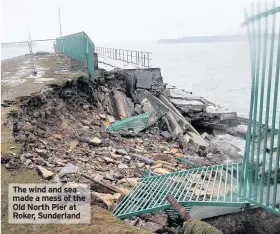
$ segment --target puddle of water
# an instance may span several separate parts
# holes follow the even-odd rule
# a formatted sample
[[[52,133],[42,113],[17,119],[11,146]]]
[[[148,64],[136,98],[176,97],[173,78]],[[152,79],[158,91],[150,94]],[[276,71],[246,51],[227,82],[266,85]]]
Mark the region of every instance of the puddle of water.
[[[55,80],[55,78],[35,78],[34,83],[38,83],[36,84],[40,83],[43,83]]]
[[[27,80],[25,79],[14,79],[10,80],[11,79],[7,80],[2,80],[1,83],[5,85],[14,86],[16,86],[20,84],[25,82]]]

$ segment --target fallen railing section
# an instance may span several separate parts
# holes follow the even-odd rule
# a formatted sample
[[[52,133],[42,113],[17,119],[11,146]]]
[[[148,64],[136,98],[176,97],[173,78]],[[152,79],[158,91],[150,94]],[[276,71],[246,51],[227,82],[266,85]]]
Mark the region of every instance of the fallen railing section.
[[[190,208],[194,206],[226,206],[249,207],[250,204],[262,207],[272,213],[280,215],[279,205],[280,199],[280,171],[279,167],[280,143],[280,119],[278,97],[280,70],[280,21],[276,20],[280,12],[280,8],[275,6],[275,1],[270,11],[266,1],[264,12],[261,12],[261,4],[252,5],[250,16],[246,13],[246,20],[244,24],[247,28],[250,47],[252,81],[251,100],[244,156],[242,163],[235,163],[215,166],[203,167],[157,176],[150,176],[140,179],[137,184],[115,208],[112,214],[122,219],[140,214],[169,209],[170,205],[167,201],[168,195],[172,195],[179,203]],[[153,99],[147,93],[144,97],[153,103]],[[176,118],[172,124],[176,126]],[[261,25],[265,25],[264,30]],[[159,107],[164,105],[155,105]]]
[[[130,50],[118,49],[114,48],[96,47],[96,53],[97,51],[99,57],[102,57],[111,59],[116,61],[120,61],[127,64],[131,64],[141,68],[150,68],[151,66],[151,60],[152,60],[150,52],[146,52]]]

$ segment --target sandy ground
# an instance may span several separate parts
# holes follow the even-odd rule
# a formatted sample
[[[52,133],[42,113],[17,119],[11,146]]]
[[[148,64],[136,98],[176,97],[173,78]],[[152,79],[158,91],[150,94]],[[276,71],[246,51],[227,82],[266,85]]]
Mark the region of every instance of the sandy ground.
[[[1,96],[2,100],[12,100],[18,97],[26,96],[39,91],[48,84],[65,82],[65,80],[75,78],[84,75],[88,75],[86,68],[80,65],[75,63],[68,58],[62,55],[45,53],[40,53],[33,56],[28,55],[6,60],[1,62],[2,67],[1,74],[2,78],[1,85]],[[36,233],[74,233],[127,233],[149,233],[129,225],[115,218],[108,212],[96,205],[92,209],[92,221],[90,225],[34,225],[30,224],[26,225],[12,224],[8,224],[8,185],[11,183],[44,183],[34,170],[29,170],[23,167],[19,170],[13,171],[8,171],[5,167],[1,166],[1,216],[2,224],[1,233],[6,234],[17,233],[15,234]],[[7,113],[16,108],[16,106],[1,107],[1,155],[5,154],[9,154],[13,157],[19,157],[20,153],[21,145],[15,143],[12,134],[11,127],[6,122]],[[34,66],[37,73],[36,77],[31,74]]]

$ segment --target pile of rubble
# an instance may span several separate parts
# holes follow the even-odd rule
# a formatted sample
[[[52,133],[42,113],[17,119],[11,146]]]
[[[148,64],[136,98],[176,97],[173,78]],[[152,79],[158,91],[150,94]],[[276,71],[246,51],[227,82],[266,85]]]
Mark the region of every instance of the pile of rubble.
[[[224,110],[202,98],[193,96],[192,94],[174,87],[169,88],[163,81],[159,69],[134,69],[132,70],[117,70],[109,72],[103,71],[94,82],[84,77],[68,81],[62,85],[51,85],[39,93],[18,99],[20,107],[17,111],[11,112],[9,120],[13,125],[13,132],[16,141],[23,143],[21,161],[26,167],[36,169],[43,179],[50,179],[56,182],[94,182],[92,186],[94,200],[112,209],[118,199],[137,183],[137,178],[152,174],[164,174],[194,167],[218,164],[234,161],[239,161],[242,157],[242,150],[235,145],[243,145],[246,131],[246,124],[241,123],[235,112]],[[14,160],[5,161],[7,168],[13,168]]]

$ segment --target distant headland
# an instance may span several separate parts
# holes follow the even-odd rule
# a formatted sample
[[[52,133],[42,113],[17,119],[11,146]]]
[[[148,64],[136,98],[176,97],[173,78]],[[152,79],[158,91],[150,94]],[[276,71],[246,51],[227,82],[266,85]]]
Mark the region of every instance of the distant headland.
[[[247,35],[220,35],[218,36],[190,36],[181,38],[169,39],[162,39],[158,40],[158,43],[171,43],[169,44],[178,43],[196,43],[215,42],[223,42],[240,41],[244,41],[248,40]]]

